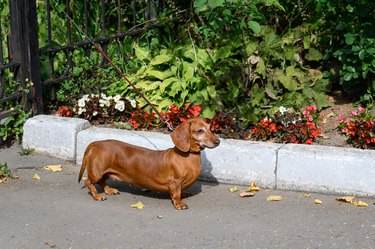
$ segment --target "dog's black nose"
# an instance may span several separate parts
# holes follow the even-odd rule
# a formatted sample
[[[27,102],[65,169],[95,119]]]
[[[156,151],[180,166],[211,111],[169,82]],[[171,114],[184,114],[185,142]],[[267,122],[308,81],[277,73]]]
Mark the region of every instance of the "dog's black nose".
[[[217,138],[214,142],[214,145],[217,146],[220,144],[220,139]]]

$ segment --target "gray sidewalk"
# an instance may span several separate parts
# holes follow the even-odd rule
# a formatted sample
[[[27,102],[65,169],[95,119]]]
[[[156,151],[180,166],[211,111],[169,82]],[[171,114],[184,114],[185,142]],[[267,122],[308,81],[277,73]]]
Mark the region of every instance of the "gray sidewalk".
[[[375,151],[367,150],[310,145],[280,144],[237,140],[223,139],[220,146],[212,150],[206,149],[202,155],[202,171],[201,178],[223,183],[246,185],[253,181],[257,182],[261,187],[286,190],[293,190],[334,194],[351,194],[361,196],[375,196]],[[149,132],[127,131],[118,129],[93,127],[85,120],[73,118],[64,118],[52,116],[41,115],[28,119],[24,127],[23,147],[35,148],[37,152],[67,160],[80,164],[85,149],[91,141],[106,139],[115,139],[154,149],[165,149],[173,146],[169,134],[164,134]]]
[[[125,249],[130,248],[159,249],[168,248],[191,249],[245,248],[262,249],[278,248],[285,249],[296,248],[343,249],[373,249],[375,244],[375,199],[361,198],[356,199],[368,203],[369,207],[356,207],[350,204],[336,201],[337,196],[316,194],[306,197],[300,192],[276,190],[269,192],[262,188],[254,197],[240,198],[238,192],[232,194],[228,189],[233,185],[215,184],[200,181],[195,183],[189,190],[194,195],[184,200],[189,206],[188,210],[175,210],[167,194],[151,192],[143,192],[126,184],[109,182],[120,190],[121,194],[117,196],[108,196],[108,200],[103,202],[94,201],[82,184],[77,182],[79,166],[68,161],[36,153],[26,156],[19,156],[20,146],[0,149],[0,163],[5,160],[19,178],[0,185],[0,209],[2,213],[0,225],[0,247],[10,249],[54,248],[59,249],[89,249],[93,248],[110,249]],[[47,171],[42,167],[52,164],[62,164],[62,172]],[[265,199],[272,195],[281,195],[283,200],[276,202],[269,202]],[[129,206],[140,201],[146,206],[141,211]],[[317,198],[323,202],[318,205],[313,202]],[[33,179],[34,174],[41,176],[39,180]],[[240,190],[246,187],[237,186]]]

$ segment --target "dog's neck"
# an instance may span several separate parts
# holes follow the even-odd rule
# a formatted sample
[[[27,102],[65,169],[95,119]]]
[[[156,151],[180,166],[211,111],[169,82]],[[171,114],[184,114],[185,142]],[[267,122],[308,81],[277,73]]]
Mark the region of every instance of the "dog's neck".
[[[201,150],[197,151],[191,151],[191,150],[187,152],[184,152],[180,150],[176,147],[173,148],[173,149],[175,153],[183,157],[188,157],[186,156],[193,155],[200,156]]]

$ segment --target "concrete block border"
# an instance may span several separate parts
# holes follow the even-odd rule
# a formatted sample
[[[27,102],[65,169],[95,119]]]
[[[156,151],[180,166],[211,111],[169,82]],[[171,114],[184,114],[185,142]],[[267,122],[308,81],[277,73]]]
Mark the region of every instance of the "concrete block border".
[[[220,146],[212,150],[206,149],[202,155],[202,166],[201,179],[239,185],[246,185],[255,180],[258,185],[264,188],[270,188],[311,192],[319,192],[335,194],[348,194],[375,197],[375,151],[311,145],[280,144],[226,139],[222,139]],[[33,148],[40,153],[76,162],[77,164],[81,163],[84,151],[90,142],[105,139],[115,139],[153,149],[164,149],[174,146],[168,134],[140,131],[130,131],[111,128],[105,128],[93,127],[85,120],[73,118],[65,118],[42,115],[28,119],[24,127],[23,146]]]

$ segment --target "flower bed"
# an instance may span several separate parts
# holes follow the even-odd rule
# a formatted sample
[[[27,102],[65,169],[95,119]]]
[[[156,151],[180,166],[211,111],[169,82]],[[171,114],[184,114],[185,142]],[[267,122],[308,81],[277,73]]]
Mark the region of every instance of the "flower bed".
[[[322,117],[318,112],[316,106],[312,105],[298,111],[288,108],[280,107],[276,113],[257,122],[248,127],[242,127],[241,120],[233,113],[217,113],[210,121],[212,131],[213,131],[227,138],[244,139],[259,141],[267,141],[281,143],[290,143],[311,144],[318,141],[321,134]],[[100,95],[85,95],[77,101],[76,105],[72,107],[61,107],[58,113],[62,116],[76,116],[87,120],[94,124],[110,124],[118,127],[127,129],[144,130],[161,129],[164,125],[153,112],[149,112],[144,109],[139,107],[137,101],[117,96],[107,96],[102,94]],[[348,136],[350,142],[356,147],[367,149],[375,149],[375,115],[370,112],[371,106],[368,109],[360,108],[357,112],[353,112],[350,117],[346,118],[342,115],[339,116],[338,123],[338,127],[343,135]],[[187,119],[201,115],[202,109],[200,105],[195,105],[191,103],[180,106],[171,105],[168,111],[161,113],[172,126],[176,126]]]

